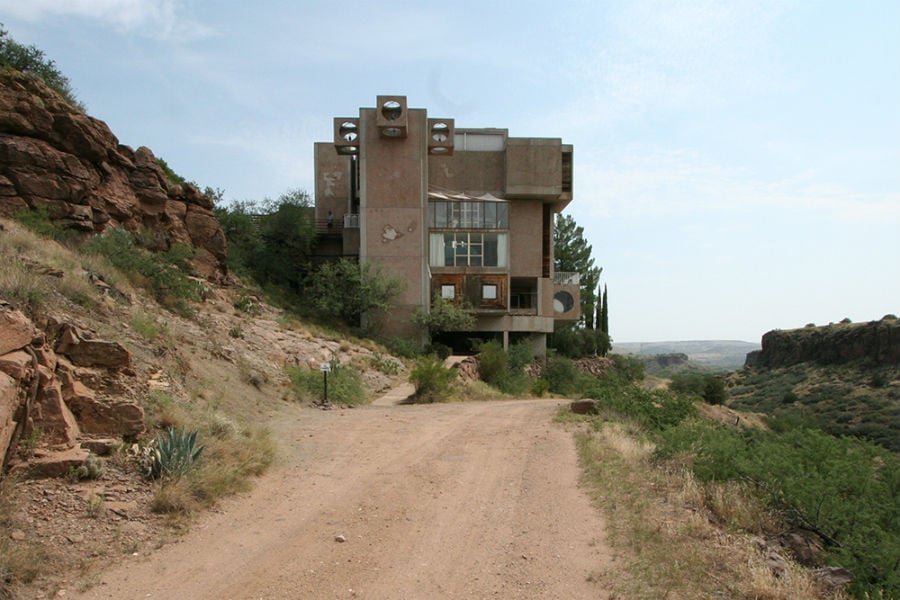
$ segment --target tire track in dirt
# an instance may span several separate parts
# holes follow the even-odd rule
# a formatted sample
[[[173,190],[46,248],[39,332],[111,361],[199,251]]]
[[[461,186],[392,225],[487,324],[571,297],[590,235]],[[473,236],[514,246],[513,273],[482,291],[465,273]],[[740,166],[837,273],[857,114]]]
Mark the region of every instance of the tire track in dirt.
[[[524,400],[324,411],[287,406],[272,423],[277,438],[283,441],[280,463],[248,495],[223,502],[219,511],[203,516],[183,539],[146,557],[133,557],[102,575],[100,583],[79,598],[193,598],[197,599],[310,598],[428,599],[433,598],[609,598],[603,586],[612,564],[604,539],[604,523],[577,485],[579,473],[571,431],[551,421],[558,401]]]

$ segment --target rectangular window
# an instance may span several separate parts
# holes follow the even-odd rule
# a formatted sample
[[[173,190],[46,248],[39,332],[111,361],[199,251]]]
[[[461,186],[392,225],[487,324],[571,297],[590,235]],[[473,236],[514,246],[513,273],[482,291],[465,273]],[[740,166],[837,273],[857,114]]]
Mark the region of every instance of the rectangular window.
[[[432,233],[429,238],[430,256],[429,265],[435,267],[507,267],[507,234],[500,233],[454,232],[452,233]]]
[[[482,287],[482,300],[497,300],[497,285],[493,284],[483,284]]]
[[[428,207],[428,222],[430,228],[439,229],[508,229],[508,203],[504,201],[430,201]]]
[[[445,299],[449,299],[451,300],[455,298],[455,285],[441,285],[441,297]]]

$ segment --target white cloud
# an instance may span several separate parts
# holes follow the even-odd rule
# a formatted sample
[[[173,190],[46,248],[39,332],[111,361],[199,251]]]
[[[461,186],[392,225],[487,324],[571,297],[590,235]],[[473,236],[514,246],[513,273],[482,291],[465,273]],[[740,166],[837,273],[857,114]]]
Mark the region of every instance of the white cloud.
[[[146,36],[155,38],[188,40],[206,37],[213,33],[210,28],[184,15],[184,2],[180,0],[0,0],[0,9],[16,17],[30,21],[36,21],[55,16],[68,17],[79,17],[97,20],[120,32],[136,32]]]
[[[762,209],[782,212],[795,211],[848,223],[871,223],[900,222],[900,192],[862,193],[828,181],[822,176],[810,171],[802,171],[782,179],[765,181],[746,170],[725,166],[689,150],[673,150],[643,145],[634,145],[613,156],[597,157],[579,164],[575,194],[591,207],[594,215],[636,217],[732,211],[737,213]]]

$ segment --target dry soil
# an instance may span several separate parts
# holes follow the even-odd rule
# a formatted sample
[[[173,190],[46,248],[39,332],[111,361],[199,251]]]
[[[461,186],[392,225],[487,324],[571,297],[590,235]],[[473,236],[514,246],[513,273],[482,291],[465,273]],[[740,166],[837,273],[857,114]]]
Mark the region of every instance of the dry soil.
[[[579,470],[571,431],[552,420],[559,400],[524,400],[326,410],[287,405],[272,425],[281,444],[281,461],[258,482],[252,493],[227,500],[214,512],[203,516],[182,539],[146,556],[133,556],[103,574],[92,588],[80,594],[70,590],[67,597],[94,599],[160,598],[221,599],[348,598],[395,599],[474,598],[608,599],[612,559],[604,538],[604,522],[578,485]]]

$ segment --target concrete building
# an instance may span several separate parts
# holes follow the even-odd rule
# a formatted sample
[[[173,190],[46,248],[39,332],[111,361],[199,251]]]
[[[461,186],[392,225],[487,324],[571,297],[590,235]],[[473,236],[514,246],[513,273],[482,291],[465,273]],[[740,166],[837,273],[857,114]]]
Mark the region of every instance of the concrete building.
[[[552,332],[554,321],[579,319],[579,274],[553,272],[553,219],[572,199],[572,147],[555,138],[511,138],[506,129],[456,129],[453,119],[430,118],[425,109],[408,108],[406,96],[378,96],[374,108],[360,108],[358,117],[334,118],[334,141],[315,143],[315,210],[320,229],[320,253],[356,257],[361,262],[372,263],[406,283],[381,326],[383,334],[425,341],[412,319],[417,311],[429,310],[434,296],[468,303],[476,316],[476,327],[464,337],[483,339],[499,338],[506,347],[512,341],[529,340],[540,355],[546,353],[546,334]]]

